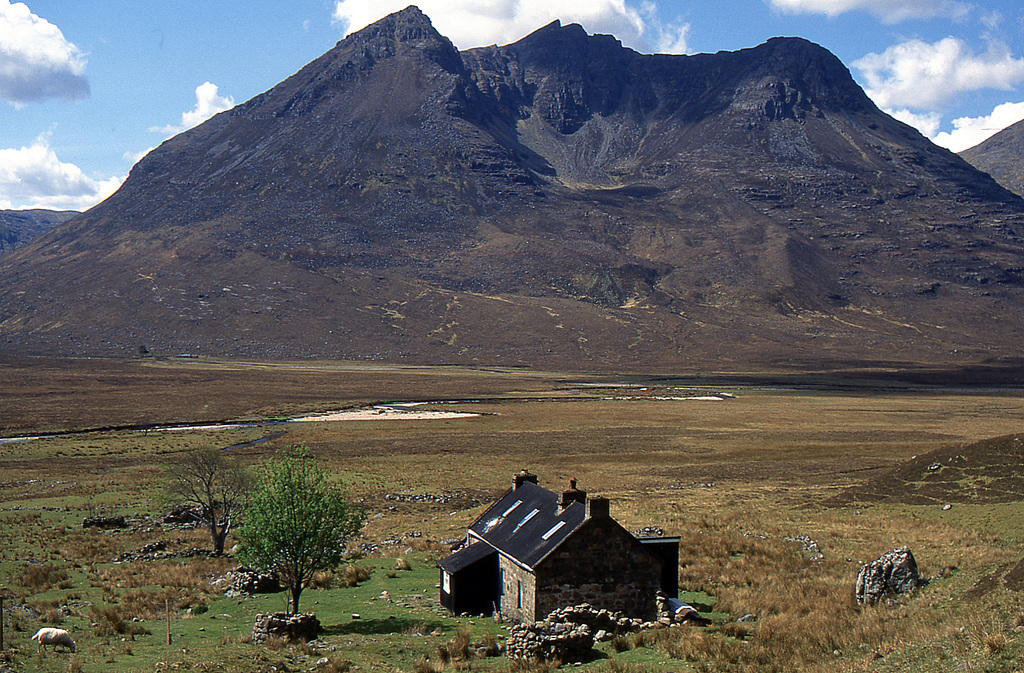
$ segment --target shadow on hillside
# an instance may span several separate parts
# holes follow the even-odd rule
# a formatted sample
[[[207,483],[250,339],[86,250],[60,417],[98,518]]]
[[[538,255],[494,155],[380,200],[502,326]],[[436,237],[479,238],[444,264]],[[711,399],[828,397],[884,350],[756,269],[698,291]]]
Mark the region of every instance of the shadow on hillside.
[[[397,617],[393,616],[385,619],[362,619],[340,624],[325,625],[322,629],[322,635],[328,636],[353,634],[370,635],[388,634],[409,631],[414,631],[418,633],[429,633],[439,627],[443,628],[442,622],[438,620],[425,620],[407,617]]]

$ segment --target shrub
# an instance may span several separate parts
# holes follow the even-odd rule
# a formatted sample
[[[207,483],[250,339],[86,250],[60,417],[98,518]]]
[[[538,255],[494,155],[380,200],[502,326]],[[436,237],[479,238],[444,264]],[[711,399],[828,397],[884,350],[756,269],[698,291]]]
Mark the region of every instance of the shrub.
[[[610,641],[610,645],[614,652],[621,653],[630,650],[633,646],[632,642],[627,637],[621,636],[616,636]]]
[[[93,621],[95,623],[94,632],[97,637],[108,638],[114,635],[121,635],[126,633],[127,629],[127,624],[121,614],[119,607],[115,606],[105,606],[99,608],[94,605],[91,609]]]
[[[331,657],[321,663],[318,663],[317,668],[317,673],[349,673],[352,669],[352,662],[348,660],[338,660]]]
[[[335,575],[333,571],[327,570],[322,570],[313,574],[308,587],[315,589],[331,589],[334,583]]]
[[[357,586],[359,582],[363,582],[368,580],[372,573],[372,568],[368,566],[347,565],[344,569],[343,576],[346,586],[351,587]]]
[[[63,623],[65,618],[64,611],[59,608],[54,607],[46,610],[41,617],[41,622],[54,625],[59,625]]]
[[[70,579],[67,571],[50,564],[26,564],[23,569],[18,579],[18,583],[36,593],[44,592],[61,583]]]
[[[413,669],[414,673],[439,673],[440,669],[434,666],[427,657],[421,656],[415,663]]]

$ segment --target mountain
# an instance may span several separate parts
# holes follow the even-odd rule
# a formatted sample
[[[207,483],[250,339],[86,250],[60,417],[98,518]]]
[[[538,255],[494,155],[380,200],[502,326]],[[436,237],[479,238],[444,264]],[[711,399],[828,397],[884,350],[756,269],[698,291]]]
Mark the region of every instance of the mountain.
[[[77,211],[55,211],[39,209],[30,209],[26,210],[0,210],[0,255],[9,252],[78,214]]]
[[[323,357],[602,369],[713,370],[776,366],[839,366],[845,363],[961,363],[1021,354],[1022,339],[1024,202],[968,163],[878,110],[831,52],[799,38],[777,38],[747,50],[690,56],[646,55],[625,48],[613,37],[554,22],[513,44],[459,51],[413,6],[351,35],[278,86],[167,141],[137,164],[117,194],[0,262],[0,351],[72,355],[189,354],[274,357]]]
[[[988,173],[1001,185],[1019,195],[1024,195],[1024,121],[1016,123],[997,133],[981,143],[960,153],[963,158],[978,169]]]

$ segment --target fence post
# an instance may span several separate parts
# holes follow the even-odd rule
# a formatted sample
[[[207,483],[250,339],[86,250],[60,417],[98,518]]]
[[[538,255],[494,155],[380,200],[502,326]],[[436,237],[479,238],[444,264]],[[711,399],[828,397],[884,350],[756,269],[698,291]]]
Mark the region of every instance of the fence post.
[[[166,626],[167,645],[171,645],[172,643],[171,637],[170,620],[169,603],[169,599],[165,597],[165,604]]]

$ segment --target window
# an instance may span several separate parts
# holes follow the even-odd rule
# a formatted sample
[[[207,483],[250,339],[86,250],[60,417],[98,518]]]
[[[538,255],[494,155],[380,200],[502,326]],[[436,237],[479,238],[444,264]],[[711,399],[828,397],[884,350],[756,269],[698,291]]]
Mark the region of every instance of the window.
[[[517,581],[517,609],[522,609],[522,585],[521,581]]]

